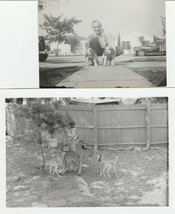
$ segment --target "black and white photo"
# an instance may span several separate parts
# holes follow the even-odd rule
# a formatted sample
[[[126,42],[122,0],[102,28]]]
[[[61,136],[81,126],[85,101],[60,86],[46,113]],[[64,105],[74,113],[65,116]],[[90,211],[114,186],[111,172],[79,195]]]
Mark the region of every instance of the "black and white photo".
[[[6,112],[6,207],[17,207],[112,207],[149,206],[164,207],[169,205],[168,188],[169,167],[168,150],[169,141],[168,136],[168,97],[141,97],[135,98],[117,97],[92,97],[88,98],[76,97],[55,97],[45,98],[39,97],[37,98],[7,98],[5,110]]]
[[[38,6],[39,26],[39,52],[40,88],[136,88],[161,87],[166,86],[166,31],[165,0],[159,0],[85,0],[39,0]]]

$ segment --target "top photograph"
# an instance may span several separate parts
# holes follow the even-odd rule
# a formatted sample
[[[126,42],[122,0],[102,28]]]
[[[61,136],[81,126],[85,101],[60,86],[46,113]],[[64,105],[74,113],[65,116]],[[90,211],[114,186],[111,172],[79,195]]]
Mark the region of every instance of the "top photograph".
[[[165,0],[69,0],[38,0],[38,23],[39,67],[40,88],[138,88],[161,87],[166,87],[167,83],[166,60],[166,29]]]

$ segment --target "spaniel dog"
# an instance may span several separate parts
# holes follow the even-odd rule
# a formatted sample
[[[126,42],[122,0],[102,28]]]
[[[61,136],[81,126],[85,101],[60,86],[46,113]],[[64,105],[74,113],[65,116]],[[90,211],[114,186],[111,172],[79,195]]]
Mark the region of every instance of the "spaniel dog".
[[[97,66],[99,65],[98,57],[94,51],[92,50],[94,49],[88,48],[87,48],[85,56],[86,58],[87,63],[89,66],[89,63],[93,63],[91,64]]]
[[[103,57],[103,65],[114,65],[115,64],[114,60],[116,55],[115,50],[112,48],[107,46],[104,50]]]

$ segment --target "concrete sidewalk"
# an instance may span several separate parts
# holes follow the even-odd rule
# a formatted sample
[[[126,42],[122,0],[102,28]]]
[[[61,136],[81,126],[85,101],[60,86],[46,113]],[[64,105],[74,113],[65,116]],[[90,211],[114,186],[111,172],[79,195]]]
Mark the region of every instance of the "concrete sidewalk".
[[[84,88],[106,88],[127,87],[131,87],[135,88],[139,87],[140,88],[149,87],[153,87],[152,83],[147,80],[143,77],[135,73],[129,69],[121,65],[115,66],[95,66],[85,67],[79,71],[73,74],[56,85],[56,87],[63,87]]]

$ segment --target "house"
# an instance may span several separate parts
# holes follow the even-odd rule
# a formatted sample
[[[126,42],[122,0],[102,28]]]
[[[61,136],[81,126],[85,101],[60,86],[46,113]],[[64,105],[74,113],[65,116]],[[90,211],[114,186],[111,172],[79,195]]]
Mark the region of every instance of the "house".
[[[58,47],[58,55],[84,55],[86,50],[87,44],[88,39],[84,37],[78,36],[80,35],[68,34],[66,37],[69,42],[65,43],[65,42],[60,43]],[[55,42],[48,43],[46,39],[47,46],[48,44],[50,51],[50,52],[54,54],[57,48],[57,43]]]
[[[124,52],[124,54],[132,54],[133,52],[133,48],[137,46],[147,46],[151,44],[153,41],[154,43],[154,36],[150,36],[142,33],[137,32],[133,32],[122,36],[121,34],[121,47],[123,48]]]

